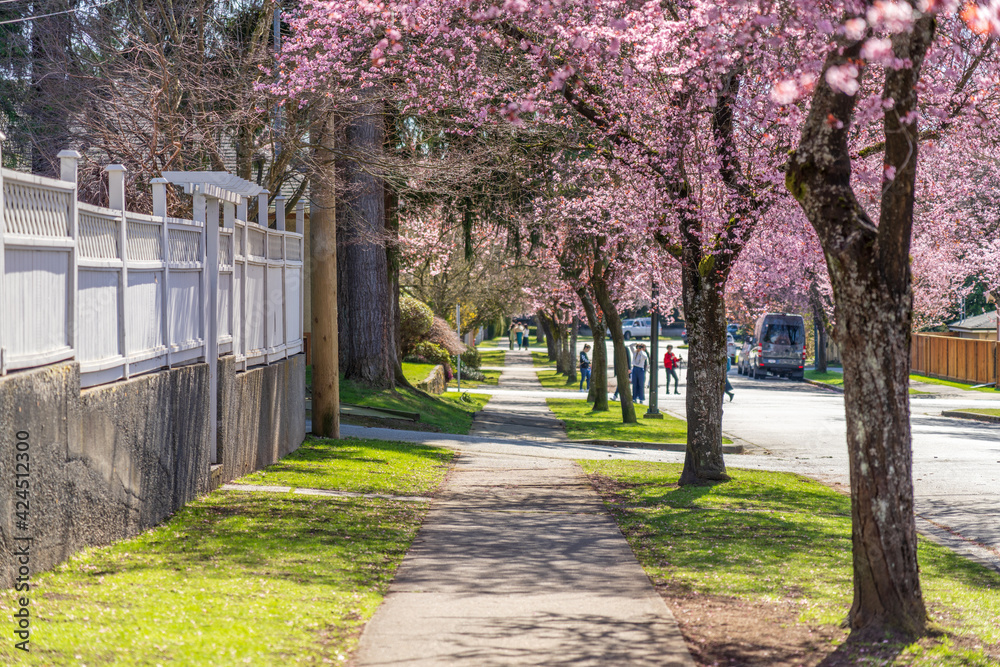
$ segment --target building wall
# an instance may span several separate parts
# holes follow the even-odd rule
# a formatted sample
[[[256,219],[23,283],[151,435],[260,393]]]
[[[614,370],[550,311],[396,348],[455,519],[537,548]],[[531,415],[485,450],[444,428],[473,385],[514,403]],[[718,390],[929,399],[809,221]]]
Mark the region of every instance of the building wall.
[[[81,549],[131,537],[157,524],[188,502],[212,489],[212,472],[208,406],[209,366],[203,362],[80,391],[79,364],[71,362],[0,377],[0,587],[10,587],[14,580],[13,555],[21,537],[31,537],[31,573],[47,570]],[[220,482],[270,464],[297,447],[304,438],[304,360],[302,355],[236,375],[232,356],[219,359],[219,448],[222,464]],[[16,460],[18,434],[29,436],[28,487],[27,529],[17,525]]]

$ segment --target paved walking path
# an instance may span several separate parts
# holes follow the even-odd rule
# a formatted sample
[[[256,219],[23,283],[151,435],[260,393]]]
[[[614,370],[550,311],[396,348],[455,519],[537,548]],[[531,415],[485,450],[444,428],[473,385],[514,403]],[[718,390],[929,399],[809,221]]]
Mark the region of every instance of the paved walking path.
[[[494,394],[483,410],[477,414],[470,432],[471,436],[527,439],[538,441],[564,441],[566,437],[563,425],[548,408],[544,400],[527,392],[544,390],[538,379],[528,351],[515,350],[505,352],[505,364],[499,380],[499,387],[505,390],[516,390]]]
[[[474,425],[473,434],[531,439],[532,454],[524,457],[508,447],[501,451],[461,450],[441,494],[402,565],[382,606],[365,628],[355,660],[359,667],[390,665],[627,665],[688,666],[693,664],[672,615],[645,575],[616,525],[575,461],[538,456],[537,445],[563,439],[562,427],[540,400],[514,396],[494,396]],[[538,388],[528,353],[508,352],[500,386],[517,389]]]

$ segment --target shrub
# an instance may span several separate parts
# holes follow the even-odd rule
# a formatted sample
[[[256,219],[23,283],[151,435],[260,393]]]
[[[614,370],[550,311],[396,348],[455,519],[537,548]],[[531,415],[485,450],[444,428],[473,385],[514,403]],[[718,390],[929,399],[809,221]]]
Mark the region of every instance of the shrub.
[[[480,353],[476,347],[468,347],[466,351],[461,354],[461,359],[463,371],[463,377],[465,377],[464,369],[476,370],[480,369],[482,361]]]
[[[446,349],[437,344],[426,341],[421,341],[414,346],[412,356],[422,358],[431,363],[443,365],[447,368],[450,368],[451,357]]]
[[[441,346],[452,355],[458,355],[463,353],[467,348],[461,341],[457,333],[449,327],[448,323],[443,319],[439,317],[435,317],[429,333],[427,339],[431,342]]]
[[[434,322],[434,316],[430,307],[410,295],[401,295],[399,300],[400,314],[400,340],[403,356],[410,355],[413,351],[415,346],[422,340],[426,339]]]
[[[486,378],[485,374],[478,370],[466,368],[463,364],[460,371],[460,375],[462,379],[476,381],[485,381]]]

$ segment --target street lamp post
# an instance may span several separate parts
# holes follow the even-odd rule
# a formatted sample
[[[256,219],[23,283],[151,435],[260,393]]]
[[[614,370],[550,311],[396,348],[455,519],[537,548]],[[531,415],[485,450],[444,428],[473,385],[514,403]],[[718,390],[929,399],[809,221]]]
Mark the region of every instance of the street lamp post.
[[[644,418],[663,419],[663,414],[658,411],[658,366],[659,362],[658,353],[659,321],[659,316],[656,304],[658,295],[658,286],[654,277],[652,285],[651,329],[650,336],[651,348],[650,371],[650,398],[647,411],[643,416]]]

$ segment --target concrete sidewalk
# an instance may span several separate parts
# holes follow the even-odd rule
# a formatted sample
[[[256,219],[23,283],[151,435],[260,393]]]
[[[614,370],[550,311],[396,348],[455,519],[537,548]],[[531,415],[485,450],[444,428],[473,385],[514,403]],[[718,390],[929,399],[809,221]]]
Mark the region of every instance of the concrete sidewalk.
[[[529,351],[514,350],[505,352],[505,365],[499,380],[499,388],[512,391],[508,393],[494,394],[483,410],[477,414],[469,434],[473,436],[524,439],[539,441],[565,441],[566,437],[563,425],[548,408],[543,398],[521,393],[544,390],[535,372]]]
[[[415,542],[399,569],[386,600],[365,628],[354,663],[359,666],[392,665],[694,665],[672,615],[637,562],[628,545],[577,463],[569,460],[493,452],[460,451],[456,463]],[[524,400],[494,396],[473,430],[534,441],[562,439],[562,429],[540,399]],[[509,353],[500,385],[514,388],[538,385],[527,353]]]

